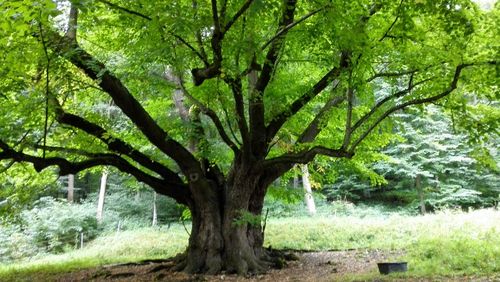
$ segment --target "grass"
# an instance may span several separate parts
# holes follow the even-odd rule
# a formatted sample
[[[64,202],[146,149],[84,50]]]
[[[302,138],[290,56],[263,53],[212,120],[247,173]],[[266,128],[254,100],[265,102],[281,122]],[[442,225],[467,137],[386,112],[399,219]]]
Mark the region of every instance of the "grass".
[[[41,279],[41,274],[47,275],[64,272],[110,264],[119,263],[140,261],[146,259],[155,259],[172,257],[185,249],[188,239],[188,235],[181,225],[174,224],[169,229],[155,228],[145,228],[134,230],[123,231],[118,233],[112,233],[98,238],[90,243],[82,249],[78,250],[74,250],[63,254],[55,255],[50,255],[39,259],[6,265],[0,264],[0,281],[28,281],[49,280],[51,279]]]
[[[270,218],[267,223],[265,244],[277,249],[324,250],[353,249],[365,249],[406,250],[406,255],[401,259],[409,262],[409,272],[384,278],[375,273],[360,276],[356,275],[345,278],[349,280],[383,279],[417,277],[443,277],[470,276],[479,277],[500,275],[500,212],[490,209],[485,209],[466,213],[455,211],[446,211],[424,216],[413,216],[396,214],[379,216],[346,216],[283,218]],[[186,247],[188,236],[182,225],[172,225],[169,229],[149,228],[110,234],[97,239],[82,249],[59,255],[53,255],[32,261],[6,265],[0,265],[0,281],[23,280],[27,281],[36,275],[55,273],[108,264],[170,257],[182,251]]]

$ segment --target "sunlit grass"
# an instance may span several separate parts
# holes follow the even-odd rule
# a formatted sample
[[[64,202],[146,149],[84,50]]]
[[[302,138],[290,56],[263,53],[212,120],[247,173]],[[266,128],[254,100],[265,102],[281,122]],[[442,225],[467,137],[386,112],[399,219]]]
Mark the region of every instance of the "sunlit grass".
[[[6,265],[0,265],[0,281],[30,281],[32,276],[40,278],[42,273],[45,274],[65,272],[108,264],[132,262],[148,259],[155,259],[172,257],[186,248],[188,235],[182,226],[178,225],[172,225],[169,229],[151,228],[146,228],[135,230],[131,230],[113,233],[98,238],[90,243],[82,249],[68,252],[63,254],[55,255],[50,255],[36,260]]]
[[[405,250],[406,254],[401,259],[409,262],[409,273],[388,276],[393,278],[416,277],[487,276],[496,275],[500,272],[500,212],[490,209],[485,209],[466,213],[455,211],[447,211],[421,216],[384,215],[360,218],[355,216],[282,218],[269,219],[267,223],[265,245],[278,249],[295,249],[315,251],[322,250],[353,249],[368,249]],[[173,225],[169,228],[146,228],[109,234],[95,240],[80,250],[71,251],[65,254],[48,256],[32,261],[7,265],[0,265],[0,280],[27,280],[33,275],[62,272],[101,265],[171,257],[185,249],[189,235],[181,225]],[[360,276],[351,276],[350,280],[363,280],[367,277],[377,277],[383,279],[376,273],[371,273]]]
[[[360,218],[355,216],[348,216],[317,218],[304,217],[300,218],[285,218],[273,220],[266,225],[266,243],[278,249],[283,248],[306,250],[339,250],[364,248],[373,249],[399,249],[406,248],[424,237],[438,238],[447,237],[457,231],[475,236],[480,232],[488,231],[491,227],[500,229],[500,212],[494,210],[486,209],[467,213],[456,211],[445,211],[434,214],[430,214],[423,216],[404,216],[396,214],[382,217],[377,216]]]

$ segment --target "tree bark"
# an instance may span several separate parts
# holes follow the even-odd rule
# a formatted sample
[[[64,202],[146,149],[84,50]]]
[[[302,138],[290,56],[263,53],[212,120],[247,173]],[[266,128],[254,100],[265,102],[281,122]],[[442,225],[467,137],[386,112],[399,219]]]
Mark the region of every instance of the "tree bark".
[[[73,203],[74,201],[74,174],[69,174],[67,180],[68,178],[67,193],[67,199],[69,203]]]
[[[215,180],[208,178],[202,178],[190,182],[190,189],[198,191],[194,193],[193,200],[189,205],[192,217],[192,228],[189,241],[189,245],[184,260],[178,266],[178,270],[183,270],[190,273],[206,273],[213,274],[223,271],[240,274],[264,272],[273,263],[273,259],[263,246],[264,240],[261,218],[265,193],[270,182],[262,180],[262,173],[254,170],[252,166],[234,165],[225,182],[219,185]]]
[[[153,194],[153,211],[152,222],[152,226],[156,226],[157,224],[157,204],[156,202],[157,198],[157,194],[155,191]]]
[[[423,189],[421,185],[421,176],[419,175],[417,175],[415,181],[415,186],[417,190],[419,198],[419,202],[420,212],[423,216],[426,212],[425,201],[424,197],[424,193]]]
[[[103,220],[103,214],[105,198],[107,182],[108,173],[107,171],[103,171],[101,178],[99,194],[98,200],[97,213],[96,217],[99,223]]]
[[[305,200],[309,214],[310,215],[312,216],[316,214],[316,208],[312,192],[309,176],[309,172],[307,164],[303,164],[305,165],[301,165],[302,174],[303,184],[305,195]]]

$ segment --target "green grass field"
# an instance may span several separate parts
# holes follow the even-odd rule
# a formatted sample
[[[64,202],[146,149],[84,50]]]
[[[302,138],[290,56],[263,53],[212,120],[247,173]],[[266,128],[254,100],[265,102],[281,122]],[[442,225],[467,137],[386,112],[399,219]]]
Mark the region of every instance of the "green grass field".
[[[291,249],[317,251],[324,250],[363,249],[405,250],[403,259],[409,262],[409,271],[403,275],[388,276],[390,278],[413,277],[420,278],[473,276],[474,277],[500,277],[500,211],[486,209],[466,213],[455,211],[446,211],[424,216],[403,216],[398,214],[381,216],[345,216],[285,218],[270,218],[267,223],[265,244],[276,249]],[[64,254],[48,256],[34,260],[5,265],[0,264],[0,281],[28,280],[35,275],[55,273],[109,264],[171,257],[180,252],[186,247],[188,235],[183,226],[175,224],[168,228],[147,228],[108,234],[95,240],[80,250],[71,251]],[[352,279],[369,279],[379,274],[373,273],[368,276],[353,276]]]

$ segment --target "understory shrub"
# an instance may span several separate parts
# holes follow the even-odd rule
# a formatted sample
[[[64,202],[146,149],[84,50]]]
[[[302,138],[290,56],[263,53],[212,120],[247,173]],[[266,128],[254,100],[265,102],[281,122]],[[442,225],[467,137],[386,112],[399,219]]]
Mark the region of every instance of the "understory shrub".
[[[50,197],[44,197],[37,201],[33,209],[22,211],[17,223],[5,223],[0,228],[0,258],[4,261],[8,261],[41,255],[48,253],[59,253],[78,245],[80,241],[80,234],[83,233],[86,241],[94,238],[99,234],[101,227],[99,227],[95,216],[95,209],[87,204],[69,204]]]

